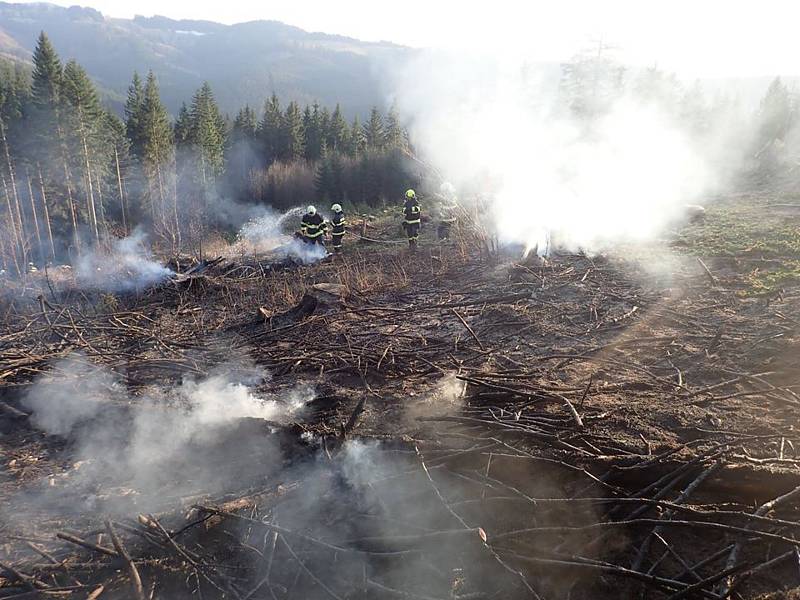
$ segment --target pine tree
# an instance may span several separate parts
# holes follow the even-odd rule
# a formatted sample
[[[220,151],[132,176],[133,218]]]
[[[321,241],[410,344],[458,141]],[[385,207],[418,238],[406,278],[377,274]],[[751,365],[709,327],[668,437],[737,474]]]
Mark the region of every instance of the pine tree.
[[[320,160],[315,172],[315,188],[319,199],[328,202],[330,199],[330,193],[333,186],[333,181],[331,159],[329,154],[326,150]]]
[[[60,163],[65,157],[65,150],[60,146],[63,142],[63,128],[61,122],[61,93],[63,74],[63,68],[60,60],[47,35],[41,31],[33,56],[33,70],[31,78],[30,109],[26,116],[27,141],[25,152],[31,162],[39,162],[51,172],[62,172]]]
[[[199,170],[203,182],[207,183],[208,179],[217,177],[222,173],[224,165],[224,153],[226,133],[225,123],[213,95],[210,85],[206,82],[195,94],[190,111],[190,126],[188,141],[193,148],[199,162]]]
[[[778,76],[771,83],[764,97],[761,102],[759,114],[760,123],[759,130],[759,139],[761,144],[765,144],[777,139],[784,140],[792,121],[792,108],[790,95],[788,90]]]
[[[142,133],[142,160],[148,185],[148,194],[151,216],[158,233],[172,243],[174,252],[180,247],[180,232],[176,196],[168,204],[170,186],[166,175],[171,169],[173,158],[173,133],[167,112],[161,100],[156,77],[151,71],[148,75],[144,89],[139,126]]]
[[[318,124],[321,141],[322,146],[329,147],[331,123],[331,114],[327,107],[322,107],[319,111]]]
[[[258,120],[255,111],[248,105],[238,112],[236,117],[233,122],[232,131],[235,132],[240,139],[254,140],[256,138],[258,126]]]
[[[168,163],[172,156],[173,135],[168,114],[161,100],[157,80],[152,70],[148,75],[143,92],[143,98],[141,110],[139,127],[143,137],[142,158],[146,164],[151,167]]]
[[[264,111],[264,115],[259,127],[259,135],[263,152],[264,161],[267,166],[279,158],[280,150],[283,115],[278,97],[273,93],[269,100],[265,104]]]
[[[110,213],[122,226],[123,235],[129,235],[132,216],[125,188],[125,182],[130,176],[128,169],[130,165],[130,142],[126,134],[126,123],[112,112],[106,111],[106,120],[112,146],[113,158],[111,180],[112,195],[116,202],[109,203]]]
[[[105,166],[109,163],[110,133],[107,128],[108,122],[94,86],[84,69],[76,61],[71,60],[64,67],[62,81],[62,93],[64,117],[66,125],[66,143],[73,158],[81,157],[74,166],[76,171],[82,173],[82,183],[86,200],[86,220],[90,225],[97,244],[100,240],[100,232],[102,220],[98,217],[103,214],[104,208],[100,204],[96,189],[100,166],[105,170]]]
[[[246,185],[248,175],[252,169],[256,167],[255,152],[258,135],[258,120],[255,112],[249,105],[238,111],[231,128],[231,133],[229,138],[228,161],[231,166],[229,173],[233,179],[231,183],[234,189],[243,190]]]
[[[323,146],[325,142],[321,125],[319,104],[315,102],[313,107],[306,106],[303,115],[303,122],[305,159],[312,161],[316,161],[322,156]]]
[[[282,120],[280,152],[280,159],[287,161],[291,161],[299,159],[303,157],[304,149],[304,137],[302,117],[299,106],[296,102],[292,101],[287,107]]]
[[[398,114],[395,106],[393,105],[390,109],[387,115],[384,130],[384,139],[385,147],[389,149],[402,149],[404,145],[404,137]]]
[[[364,137],[366,141],[366,145],[369,150],[376,151],[382,150],[384,146],[384,128],[382,118],[377,108],[373,107],[371,111],[370,118],[364,126]]]
[[[129,87],[127,98],[124,110],[126,129],[126,133],[131,145],[131,152],[135,157],[140,158],[143,156],[144,152],[143,144],[144,136],[141,125],[142,111],[144,103],[144,91],[141,80],[137,72],[134,72],[132,81]]]
[[[332,115],[329,128],[328,127],[327,145],[330,150],[341,152],[346,152],[349,132],[347,124],[342,115],[342,112],[339,104],[337,104]]]
[[[33,56],[33,63],[34,67],[31,86],[31,104],[38,111],[37,118],[41,118],[43,113],[50,113],[53,119],[60,105],[61,89],[63,70],[59,57],[45,33],[41,31]]]
[[[23,118],[26,105],[30,102],[30,74],[23,70],[23,65],[9,63],[0,60],[0,118],[4,119],[7,127],[11,127]]]
[[[364,130],[357,115],[353,121],[348,142],[347,154],[351,157],[357,157],[363,155],[366,150],[367,142],[364,132]]]
[[[191,117],[186,103],[184,102],[178,112],[174,127],[174,140],[177,147],[181,147],[188,144],[191,132]]]
[[[329,198],[331,202],[340,203],[344,201],[345,195],[345,187],[344,166],[342,160],[341,154],[337,152],[330,153],[329,163],[330,177],[330,187]]]

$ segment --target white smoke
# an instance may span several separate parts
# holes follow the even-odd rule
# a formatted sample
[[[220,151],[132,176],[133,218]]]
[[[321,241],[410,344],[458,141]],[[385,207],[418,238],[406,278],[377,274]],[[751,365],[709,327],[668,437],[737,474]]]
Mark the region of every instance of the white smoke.
[[[710,166],[685,133],[657,103],[640,101],[631,93],[621,93],[590,123],[576,120],[557,96],[558,76],[550,70],[507,57],[502,61],[451,56],[440,53],[423,53],[398,72],[393,87],[399,109],[410,122],[411,136],[423,158],[433,164],[445,177],[463,188],[476,188],[493,196],[491,216],[501,241],[543,246],[551,231],[560,243],[574,248],[597,249],[623,239],[639,240],[653,238],[688,204],[694,202],[715,183]]]
[[[89,287],[106,291],[128,291],[145,288],[170,277],[175,274],[172,270],[155,261],[146,243],[146,233],[137,228],[129,237],[115,240],[108,251],[99,248],[81,256],[75,267],[75,278],[82,287]]]
[[[268,252],[288,243],[293,237],[287,231],[299,229],[300,220],[304,213],[304,209],[296,206],[282,214],[269,210],[262,214],[247,221],[241,228],[237,236],[237,244],[246,245],[251,251]]]
[[[174,494],[197,490],[212,492],[230,484],[241,454],[257,448],[269,455],[271,446],[265,432],[254,436],[252,428],[237,434],[238,423],[253,419],[285,424],[299,416],[305,404],[315,396],[312,386],[300,385],[286,394],[258,393],[253,389],[268,380],[268,375],[254,367],[243,370],[226,365],[202,379],[186,379],[175,388],[155,388],[139,396],[129,396],[114,374],[102,368],[90,367],[76,355],[54,365],[53,374],[39,380],[26,394],[22,404],[32,411],[31,423],[48,434],[64,436],[74,450],[74,457],[80,467],[67,472],[59,481],[58,491],[46,488],[45,499],[49,493],[79,494],[107,486],[126,485],[135,490],[139,503],[157,502],[162,491],[168,488]]]
[[[281,214],[270,211],[249,220],[240,230],[233,248],[233,253],[265,253],[276,259],[291,258],[308,265],[327,257],[327,252],[324,247],[316,244],[312,245],[305,243],[294,235],[295,231],[299,230],[300,221],[306,208],[296,207]]]
[[[116,378],[106,370],[92,366],[82,355],[78,354],[60,361],[54,365],[51,374],[40,379],[23,399],[24,406],[32,411],[31,423],[37,428],[51,434],[66,436],[79,424],[95,417],[109,407],[112,395],[118,391]]]

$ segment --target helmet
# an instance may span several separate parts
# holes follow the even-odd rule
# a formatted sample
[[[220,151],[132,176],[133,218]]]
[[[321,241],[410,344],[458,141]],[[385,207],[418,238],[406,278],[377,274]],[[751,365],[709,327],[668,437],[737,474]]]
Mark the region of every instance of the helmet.
[[[406,198],[411,199],[415,198],[416,196],[415,191],[412,189],[408,189],[405,194]]]
[[[308,205],[307,212],[308,214],[313,215],[317,213],[315,206],[311,205],[309,207]]]
[[[336,203],[331,206],[331,210],[336,213],[341,212],[342,212],[342,208],[340,204]]]
[[[443,182],[440,187],[440,191],[444,194],[451,194],[455,192],[455,188],[454,187],[451,183],[447,182]]]

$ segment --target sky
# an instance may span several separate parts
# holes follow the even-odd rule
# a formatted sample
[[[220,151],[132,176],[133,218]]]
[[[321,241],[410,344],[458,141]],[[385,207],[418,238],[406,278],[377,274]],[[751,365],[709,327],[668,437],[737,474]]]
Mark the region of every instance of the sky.
[[[655,65],[690,77],[800,75],[800,37],[796,32],[800,4],[792,0],[565,0],[554,1],[526,0],[407,0],[387,2],[378,0],[277,0],[262,2],[247,0],[136,0],[85,0],[80,4],[94,7],[108,16],[131,18],[136,14],[211,20],[229,24],[258,19],[277,20],[312,31],[341,34],[369,41],[390,41],[404,45],[496,54],[524,52],[530,60],[561,61],[601,42],[613,47],[617,57],[632,64]],[[67,6],[76,2],[55,1]]]

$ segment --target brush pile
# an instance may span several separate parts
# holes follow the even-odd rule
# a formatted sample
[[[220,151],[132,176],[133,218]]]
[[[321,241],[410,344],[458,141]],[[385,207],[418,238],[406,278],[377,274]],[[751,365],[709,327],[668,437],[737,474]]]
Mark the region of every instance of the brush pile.
[[[118,373],[134,397],[150,385],[176,385],[188,377],[202,377],[234,356],[246,356],[271,373],[270,389],[279,394],[301,380],[314,382],[316,394],[289,424],[247,419],[227,430],[222,445],[248,440],[236,478],[228,487],[133,504],[101,503],[90,510],[51,506],[3,526],[1,597],[181,598],[514,598],[748,598],[800,585],[797,544],[800,539],[800,436],[798,432],[800,293],[756,297],[745,293],[746,282],[733,262],[708,263],[675,257],[669,267],[653,272],[630,260],[567,254],[527,261],[470,258],[449,247],[401,257],[379,251],[347,254],[343,261],[269,270],[259,263],[216,262],[195,275],[139,293],[92,299],[73,292],[4,301],[0,350],[4,471],[0,497],[11,502],[27,486],[39,486],[69,455],[69,440],[54,440],[32,428],[23,395],[58,359],[69,355]],[[122,495],[122,473],[104,493]]]

